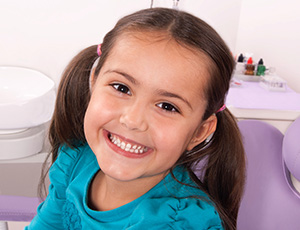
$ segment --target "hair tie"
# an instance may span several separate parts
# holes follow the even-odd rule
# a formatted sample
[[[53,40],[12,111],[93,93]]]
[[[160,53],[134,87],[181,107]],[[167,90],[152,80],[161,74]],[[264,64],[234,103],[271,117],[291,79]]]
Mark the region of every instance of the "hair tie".
[[[99,44],[97,47],[97,53],[99,57],[100,57],[102,53],[101,48],[102,44]]]
[[[226,109],[226,105],[225,104],[215,113],[221,112]]]

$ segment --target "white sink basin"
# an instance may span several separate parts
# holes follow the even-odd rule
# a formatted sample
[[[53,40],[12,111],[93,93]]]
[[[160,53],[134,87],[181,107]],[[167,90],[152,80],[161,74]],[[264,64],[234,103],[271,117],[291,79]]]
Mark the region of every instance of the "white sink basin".
[[[55,85],[53,81],[45,75],[37,71],[19,67],[0,67],[0,134],[5,134],[18,132],[18,131],[38,126],[47,122],[51,119],[54,110],[55,98],[56,96],[54,87]]]

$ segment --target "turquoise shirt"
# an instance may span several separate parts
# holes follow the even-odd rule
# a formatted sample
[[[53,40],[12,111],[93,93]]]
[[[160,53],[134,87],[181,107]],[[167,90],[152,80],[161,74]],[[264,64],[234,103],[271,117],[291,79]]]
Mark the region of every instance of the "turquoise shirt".
[[[49,175],[51,183],[49,190],[49,194],[46,199],[38,208],[36,216],[25,230],[78,229],[102,229],[106,230],[125,229],[131,230],[142,229],[148,230],[155,229],[223,229],[220,218],[214,206],[203,191],[189,186],[183,185],[175,181],[171,175],[169,174],[159,183],[144,195],[133,201],[121,207],[108,211],[95,211],[88,207],[88,192],[91,181],[99,169],[95,155],[87,144],[74,150],[64,146],[60,151],[57,159],[50,169]],[[175,177],[180,181],[187,184],[195,185],[190,178],[188,173],[181,167],[176,167],[174,171]],[[200,198],[187,198],[195,195]]]

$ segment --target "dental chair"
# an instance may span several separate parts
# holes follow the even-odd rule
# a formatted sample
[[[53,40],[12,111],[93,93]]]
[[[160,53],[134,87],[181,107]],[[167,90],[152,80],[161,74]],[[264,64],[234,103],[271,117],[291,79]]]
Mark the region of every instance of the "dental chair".
[[[36,197],[11,196],[1,195],[0,196],[0,230],[8,230],[8,223],[6,222],[13,221],[19,221],[30,222],[36,214],[37,207],[41,201]]]
[[[300,180],[300,118],[298,118],[289,128],[284,136],[281,132],[274,127],[261,121],[250,120],[240,121],[238,124],[243,137],[244,145],[247,158],[246,170],[246,181],[245,190],[238,216],[237,225],[237,230],[300,230],[300,198],[299,191],[296,190],[292,183],[290,174],[292,173],[294,177]],[[285,162],[286,158],[290,160]]]

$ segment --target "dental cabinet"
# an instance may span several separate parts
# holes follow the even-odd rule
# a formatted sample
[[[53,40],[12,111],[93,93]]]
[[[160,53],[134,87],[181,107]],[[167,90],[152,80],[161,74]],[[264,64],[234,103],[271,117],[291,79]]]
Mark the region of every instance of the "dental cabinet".
[[[284,134],[289,126],[296,118],[300,116],[300,94],[287,87],[285,91],[271,91],[266,89],[261,86],[259,82],[242,81],[239,86],[232,86],[229,91],[226,100],[226,104],[228,108],[238,120],[261,120],[266,122],[274,126],[278,129]]]

